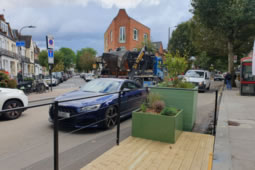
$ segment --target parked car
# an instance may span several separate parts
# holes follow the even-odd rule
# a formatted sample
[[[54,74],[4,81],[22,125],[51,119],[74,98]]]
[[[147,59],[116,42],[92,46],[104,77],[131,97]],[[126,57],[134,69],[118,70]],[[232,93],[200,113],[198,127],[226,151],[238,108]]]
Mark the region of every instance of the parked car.
[[[198,85],[198,90],[201,91],[209,90],[210,89],[211,81],[210,79],[211,75],[209,71],[205,70],[188,70],[185,75],[185,76],[184,80],[188,82],[194,83],[197,87]]]
[[[92,80],[95,79],[94,76],[94,74],[90,73],[85,73],[84,78],[85,81],[87,82]]]
[[[215,74],[214,77],[215,82],[216,81],[220,81],[224,80],[224,78],[223,74]]]
[[[59,84],[60,82],[61,81],[53,76],[52,77],[52,83],[51,85],[51,80],[50,76],[45,76],[44,80],[43,78],[44,82],[46,82],[49,86],[53,85],[51,86],[55,86]]]
[[[59,80],[61,84],[64,80],[62,72],[54,72],[51,74],[55,77],[53,78],[59,79]]]
[[[76,128],[80,128],[96,122],[95,126],[107,128],[112,128],[116,123],[116,118],[118,107],[118,93],[114,94],[107,94],[117,92],[121,90],[127,91],[128,89],[133,91],[124,92],[121,98],[121,104],[120,111],[121,117],[123,117],[131,114],[132,111],[140,107],[140,106],[145,99],[147,94],[146,90],[141,88],[141,86],[130,80],[121,79],[103,78],[95,79],[87,83],[79,90],[78,90],[64,94],[56,98],[55,101],[60,101],[81,98],[89,97],[106,94],[105,96],[91,98],[87,99],[71,101],[67,102],[59,103],[58,112],[59,119],[65,119],[58,122],[64,126],[67,126]],[[50,107],[49,114],[49,121],[52,122],[53,118],[53,107]],[[103,122],[97,122],[106,118]]]
[[[26,107],[28,104],[28,98],[24,93],[22,90],[5,88],[0,88],[0,111],[3,110],[15,108],[20,107]],[[17,111],[12,111],[0,114],[0,116],[1,116],[9,120],[17,119],[17,118],[21,116],[21,115],[24,110],[19,110]]]
[[[83,78],[84,80],[85,74],[86,73],[80,73],[80,78]]]

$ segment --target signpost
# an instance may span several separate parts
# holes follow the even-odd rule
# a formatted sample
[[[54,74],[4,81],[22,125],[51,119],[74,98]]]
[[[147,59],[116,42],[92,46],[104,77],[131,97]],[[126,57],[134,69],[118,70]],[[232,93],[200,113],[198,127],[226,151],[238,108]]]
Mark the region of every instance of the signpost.
[[[46,44],[48,51],[48,60],[49,68],[51,83],[51,92],[52,90],[52,70],[54,62],[54,49],[53,51],[54,47],[54,37],[50,35],[47,35],[46,38]]]

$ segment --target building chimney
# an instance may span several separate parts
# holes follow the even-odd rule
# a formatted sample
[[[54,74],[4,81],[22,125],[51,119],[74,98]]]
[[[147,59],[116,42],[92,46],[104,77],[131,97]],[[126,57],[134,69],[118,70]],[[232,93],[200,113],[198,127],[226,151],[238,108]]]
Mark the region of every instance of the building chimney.
[[[116,16],[128,16],[125,9],[119,9],[118,15]]]

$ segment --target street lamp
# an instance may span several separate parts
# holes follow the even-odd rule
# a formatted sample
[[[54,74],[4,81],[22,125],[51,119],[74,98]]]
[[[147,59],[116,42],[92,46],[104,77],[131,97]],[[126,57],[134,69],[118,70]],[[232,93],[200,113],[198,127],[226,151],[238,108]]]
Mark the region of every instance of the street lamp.
[[[172,28],[176,28],[178,26],[171,26],[173,27],[169,27],[168,30],[168,48],[169,46],[171,34],[170,29]]]
[[[195,56],[191,56],[189,60],[192,62],[192,69],[194,69],[195,68],[194,63],[194,62],[196,59],[196,57]]]
[[[21,36],[21,31],[26,28],[36,28],[36,26],[30,25],[28,26],[24,26],[19,30],[19,34],[20,36],[19,37],[19,41]],[[24,62],[22,61],[21,65],[22,69],[21,67],[22,73],[22,80],[24,80]],[[20,49],[20,53],[22,56],[21,51],[21,46]]]

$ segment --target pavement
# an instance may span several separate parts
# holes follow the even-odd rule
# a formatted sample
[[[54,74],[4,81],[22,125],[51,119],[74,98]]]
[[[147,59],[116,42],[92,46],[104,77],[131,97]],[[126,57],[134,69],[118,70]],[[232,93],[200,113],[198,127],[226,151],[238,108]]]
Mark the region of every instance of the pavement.
[[[240,96],[238,88],[232,90],[225,90],[223,93],[222,100],[220,104],[217,129],[216,134],[214,153],[213,170],[250,170],[255,169],[255,110],[254,106],[255,102],[255,96]]]

